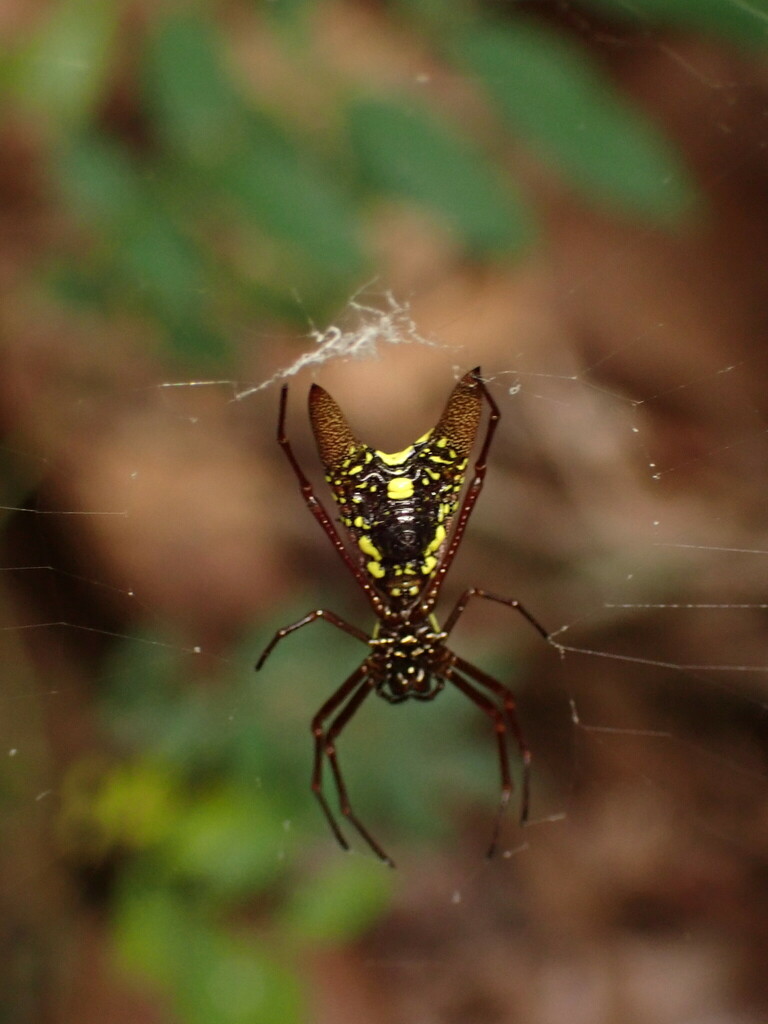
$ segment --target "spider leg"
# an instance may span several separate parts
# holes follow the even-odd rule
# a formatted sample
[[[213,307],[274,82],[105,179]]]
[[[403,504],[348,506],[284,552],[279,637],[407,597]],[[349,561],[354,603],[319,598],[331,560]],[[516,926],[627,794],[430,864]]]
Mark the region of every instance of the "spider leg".
[[[524,825],[528,819],[530,799],[530,779],[531,753],[523,735],[517,715],[515,696],[509,688],[472,664],[453,654],[455,666],[475,682],[488,689],[503,701],[505,715],[513,733],[520,754],[522,765],[520,825]]]
[[[314,758],[311,787],[337,840],[344,850],[349,850],[349,846],[340,829],[326,800],[322,787],[322,771],[326,740],[323,723],[325,719],[336,711],[338,707],[360,683],[367,670],[364,662],[341,685],[321,707],[312,719],[311,728],[315,740],[314,751]]]
[[[338,762],[335,743],[339,735],[365,699],[373,691],[375,684],[370,677],[365,679],[343,709],[339,713],[333,721],[325,736],[323,746],[324,752],[328,757],[334,776],[339,797],[341,813],[348,819],[375,854],[390,867],[395,868],[394,862],[385,852],[359,820],[352,809]]]
[[[490,844],[486,856],[491,859],[496,852],[503,816],[510,799],[513,788],[506,737],[507,727],[505,716],[493,701],[451,668],[447,673],[447,677],[454,685],[491,718],[494,724],[498,750],[501,778],[501,797]]]
[[[498,406],[480,377],[479,368],[474,371],[474,376],[489,406],[490,414],[482,447],[475,463],[472,480],[466,492],[457,516],[454,531],[446,551],[422,602],[422,606],[428,613],[435,605],[445,577],[456,555],[473,509],[482,490],[487,469],[488,454],[501,415]]]
[[[549,640],[549,634],[533,615],[517,600],[496,595],[477,587],[470,587],[462,594],[452,611],[444,623],[443,630],[446,634],[450,634],[456,623],[463,613],[472,597],[478,597],[505,605],[519,612],[536,630],[545,640]]]
[[[332,519],[322,503],[315,493],[311,483],[303,471],[292,449],[285,427],[288,388],[285,384],[281,390],[277,435],[277,440],[289,462],[298,480],[305,504],[317,521],[368,598],[375,611],[380,615],[383,610],[382,602],[366,578],[362,570],[353,560],[338,533]]]
[[[334,613],[325,609],[317,609],[309,613],[296,622],[278,630],[263,651],[256,664],[255,669],[259,671],[274,648],[282,639],[299,629],[320,619],[325,620],[335,627],[368,644],[370,638],[362,631]]]

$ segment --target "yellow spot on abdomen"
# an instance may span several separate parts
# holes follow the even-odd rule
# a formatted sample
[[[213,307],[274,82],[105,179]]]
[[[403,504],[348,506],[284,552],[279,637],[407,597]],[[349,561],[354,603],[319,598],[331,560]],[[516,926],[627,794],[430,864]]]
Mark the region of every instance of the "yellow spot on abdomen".
[[[366,566],[370,574],[376,578],[380,578],[385,575],[385,571],[378,561],[369,561]]]
[[[375,455],[387,465],[397,465],[406,461],[414,451],[415,447],[426,441],[430,436],[432,432],[431,430],[420,437],[414,444],[399,452],[393,453],[387,453],[376,450]]]
[[[446,535],[446,530],[443,525],[439,525],[436,530],[434,537],[426,549],[426,554],[430,555],[439,548],[445,539]]]
[[[381,554],[372,542],[368,535],[362,535],[358,541],[358,545],[361,551],[365,554],[376,560],[376,562],[381,561]]]
[[[375,455],[383,462],[387,465],[398,465],[406,461],[413,451],[415,447],[411,446],[397,453],[387,453],[377,450]]]
[[[421,572],[426,575],[431,574],[437,565],[437,558],[433,555],[429,555],[424,559]]]
[[[413,481],[406,477],[397,477],[389,480],[387,487],[387,495],[389,499],[396,500],[406,499],[412,497],[414,492]]]

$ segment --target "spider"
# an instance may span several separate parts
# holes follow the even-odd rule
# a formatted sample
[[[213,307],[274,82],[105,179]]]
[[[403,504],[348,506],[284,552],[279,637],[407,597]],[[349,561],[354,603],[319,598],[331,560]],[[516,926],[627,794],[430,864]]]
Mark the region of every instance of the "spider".
[[[504,604],[520,613],[546,641],[550,634],[519,601],[472,587],[463,592],[441,628],[433,614],[443,582],[460,546],[469,519],[483,486],[489,450],[501,413],[481,378],[479,367],[466,374],[455,387],[436,426],[399,453],[386,453],[370,448],[355,437],[335,400],[316,383],[309,391],[309,417],[327,480],[340,511],[339,519],[356,549],[352,555],[294,455],[285,427],[288,387],[282,387],[276,437],[296,476],[306,504],[366,596],[378,621],[371,635],[323,607],[278,630],[255,664],[258,672],[278,642],[300,628],[321,619],[370,646],[370,653],[320,708],[312,720],[314,755],[311,787],[340,846],[350,849],[323,791],[323,766],[328,758],[343,815],[382,861],[394,868],[394,862],[362,824],[351,807],[336,753],[337,738],[372,692],[394,705],[410,699],[430,701],[450,682],[491,719],[495,732],[501,776],[501,798],[487,854],[491,858],[497,847],[502,817],[513,790],[506,733],[511,728],[522,760],[521,825],[528,817],[531,755],[517,719],[515,697],[509,688],[448,649],[447,639],[472,597]],[[469,458],[479,429],[484,398],[490,410],[485,434],[465,497],[459,502]]]

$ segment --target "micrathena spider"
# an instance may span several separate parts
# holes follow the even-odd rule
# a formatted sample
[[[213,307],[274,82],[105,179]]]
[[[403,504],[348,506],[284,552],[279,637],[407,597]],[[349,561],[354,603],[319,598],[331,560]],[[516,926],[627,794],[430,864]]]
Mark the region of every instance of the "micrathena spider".
[[[513,789],[507,745],[507,728],[511,728],[522,759],[521,824],[528,818],[531,755],[520,730],[512,691],[450,650],[445,642],[473,596],[507,605],[522,614],[546,641],[550,635],[518,601],[472,587],[464,591],[441,629],[433,613],[445,577],[457,552],[484,481],[489,450],[501,415],[477,368],[458,381],[436,426],[403,451],[389,454],[373,449],[356,439],[337,404],[324,389],[313,383],[309,393],[309,418],[329,484],[340,509],[340,520],[357,548],[353,557],[296,459],[285,431],[287,385],[281,391],[277,438],[299,482],[304,501],[369,600],[378,621],[371,637],[326,608],[311,611],[297,622],[278,630],[259,658],[257,672],[280,639],[321,618],[370,646],[371,652],[311,719],[315,745],[311,786],[341,847],[350,849],[322,791],[323,757],[328,758],[338,793],[341,811],[381,860],[393,867],[394,863],[353,813],[337,759],[336,744],[339,735],[372,691],[392,704],[409,699],[432,700],[449,681],[491,718],[495,730],[501,774],[501,800],[487,856],[495,853],[503,813]],[[463,502],[459,503],[468,462],[479,428],[484,397],[490,412],[484,439]]]

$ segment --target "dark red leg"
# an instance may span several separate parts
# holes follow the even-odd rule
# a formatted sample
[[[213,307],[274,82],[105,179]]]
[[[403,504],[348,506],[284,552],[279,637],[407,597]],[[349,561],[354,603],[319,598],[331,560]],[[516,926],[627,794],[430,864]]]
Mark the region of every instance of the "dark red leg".
[[[471,587],[462,594],[454,608],[446,620],[443,629],[446,634],[450,633],[467,606],[472,597],[477,597],[505,605],[519,612],[536,630],[545,640],[549,640],[549,634],[538,621],[518,600],[500,596],[487,592],[481,588]]]
[[[449,670],[446,677],[474,703],[490,717],[493,722],[497,741],[501,778],[501,797],[491,841],[487,853],[488,858],[493,857],[497,847],[503,815],[508,804],[513,790],[506,736],[507,728],[504,714],[491,700],[453,670]]]
[[[330,516],[322,503],[315,493],[312,485],[304,473],[294,454],[285,429],[285,422],[288,388],[286,384],[281,390],[277,436],[277,440],[288,460],[298,480],[305,504],[316,519],[334,546],[347,567],[367,596],[377,614],[381,614],[383,607],[380,597],[376,594],[359,565],[354,561],[342,541]]]
[[[326,740],[325,731],[323,724],[325,719],[336,711],[339,706],[355,689],[364,677],[366,670],[365,663],[348,677],[345,681],[321,707],[312,720],[311,727],[315,741],[314,750],[314,760],[311,787],[322,808],[326,818],[337,840],[344,850],[348,850],[349,846],[340,829],[326,800],[322,787],[322,771]]]
[[[324,749],[332,768],[339,796],[341,812],[353,825],[361,836],[378,857],[391,867],[395,866],[393,861],[384,851],[358,819],[351,807],[346,788],[338,762],[335,743],[338,736],[368,695],[373,692],[374,682],[369,678],[364,681],[332,723],[325,737]]]
[[[502,700],[506,717],[516,740],[522,763],[520,824],[525,824],[528,819],[530,798],[530,775],[531,753],[523,736],[517,716],[515,696],[510,689],[462,658],[454,655],[454,665],[471,679],[489,690]]]
[[[487,468],[488,453],[501,415],[497,405],[475,370],[475,378],[490,408],[490,414],[484,440],[479,454],[474,466],[473,476],[456,518],[456,524],[447,550],[437,571],[433,582],[426,592],[422,606],[426,612],[431,611],[437,600],[442,584],[459,548],[465,530],[476,502],[482,490]]]
[[[258,660],[255,667],[256,671],[260,670],[269,655],[279,641],[299,629],[320,619],[325,620],[337,628],[367,644],[370,638],[362,631],[334,613],[325,609],[318,609],[309,613],[296,622],[278,630],[264,650]]]

